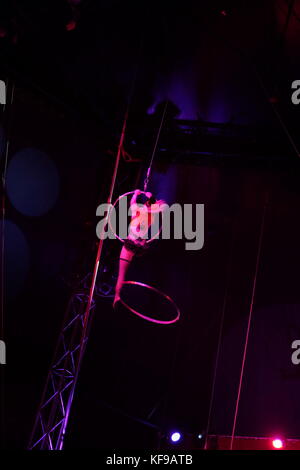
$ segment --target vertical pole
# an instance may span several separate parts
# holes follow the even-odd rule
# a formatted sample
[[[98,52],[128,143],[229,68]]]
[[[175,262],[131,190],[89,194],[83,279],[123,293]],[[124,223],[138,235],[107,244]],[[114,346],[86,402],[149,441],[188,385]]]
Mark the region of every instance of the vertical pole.
[[[101,257],[104,240],[104,234],[107,226],[109,211],[107,211],[100,238],[97,251],[91,284],[86,308],[83,320],[83,328],[80,345],[80,350],[76,368],[76,372],[72,386],[72,388],[66,408],[66,412],[59,440],[58,448],[60,451],[63,447],[65,434],[68,423],[71,408],[80,368],[85,349],[85,345],[87,337],[90,316],[90,312],[94,294],[95,285],[99,268]],[[128,116],[128,107],[125,115],[122,129],[117,153],[108,197],[107,204],[111,204],[121,155],[121,151],[123,147]]]
[[[5,300],[5,284],[4,280],[5,276],[5,235],[6,213],[6,177],[9,154],[12,112],[15,88],[15,83],[12,79],[6,78],[5,91],[3,110],[3,124],[5,144],[1,150],[0,159],[2,160],[1,169],[1,209],[0,232],[1,244],[0,251],[1,249],[0,272],[1,279],[0,292],[0,308],[1,312],[0,323],[0,340],[4,342],[4,348],[5,346],[5,322],[4,318]],[[1,410],[5,408],[4,368],[1,368],[0,380],[1,384],[0,389],[0,404]],[[3,440],[5,436],[4,427],[4,419],[0,419],[0,434],[3,434]]]

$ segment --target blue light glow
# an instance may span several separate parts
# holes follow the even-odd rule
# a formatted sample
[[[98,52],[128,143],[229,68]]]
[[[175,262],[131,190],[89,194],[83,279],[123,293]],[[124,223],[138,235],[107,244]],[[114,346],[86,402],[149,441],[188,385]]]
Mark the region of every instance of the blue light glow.
[[[57,199],[59,191],[59,179],[56,167],[52,160],[44,153],[38,149],[30,148],[26,148],[16,153],[11,160],[8,167],[7,178],[7,193],[11,203],[21,213],[28,216],[39,216],[44,214],[50,210],[54,205]]]

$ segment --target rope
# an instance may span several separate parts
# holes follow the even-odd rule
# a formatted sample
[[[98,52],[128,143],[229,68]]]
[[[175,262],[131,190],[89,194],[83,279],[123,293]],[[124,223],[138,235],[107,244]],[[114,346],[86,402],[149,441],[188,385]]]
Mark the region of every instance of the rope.
[[[214,369],[213,379],[211,391],[211,397],[209,407],[205,436],[205,440],[204,449],[208,449],[208,435],[210,427],[212,410],[215,394],[216,383],[218,367],[219,363],[221,349],[221,345],[223,333],[226,308],[227,308],[228,293],[232,270],[233,253],[235,242],[235,220],[232,225],[232,233],[230,247],[229,256],[227,265],[226,276],[226,283],[223,301],[221,316],[219,332],[217,349],[215,362]]]
[[[148,166],[146,177],[144,181],[144,192],[148,191],[147,190],[148,185],[152,168],[152,166],[157,147],[161,132],[161,131],[165,116],[167,107],[168,105],[168,99],[165,104],[162,116],[155,143],[150,161],[149,168]]]
[[[255,73],[259,83],[272,109],[286,136],[297,157],[300,158],[300,152],[298,147],[295,141],[285,123],[283,119],[277,109],[276,105],[269,100],[269,94],[261,76],[256,67],[255,66],[254,71]]]
[[[256,291],[257,277],[261,254],[261,250],[264,231],[266,214],[267,210],[268,202],[268,192],[266,192],[265,201],[262,217],[258,246],[255,270],[253,282],[252,292],[249,313],[246,335],[243,354],[241,370],[240,374],[238,390],[233,423],[230,445],[230,450],[234,449],[233,448],[233,442],[235,434],[237,418],[239,407],[242,386],[247,352],[252,318],[253,308],[255,295]]]

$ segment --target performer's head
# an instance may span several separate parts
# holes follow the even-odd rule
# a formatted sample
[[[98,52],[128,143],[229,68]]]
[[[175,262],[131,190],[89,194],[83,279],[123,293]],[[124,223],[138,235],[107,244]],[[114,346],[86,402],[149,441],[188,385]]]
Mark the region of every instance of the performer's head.
[[[163,211],[166,204],[166,203],[163,199],[157,200],[155,197],[151,196],[145,203],[147,208],[152,212],[159,212]]]
[[[154,204],[157,203],[156,198],[153,196],[151,196],[151,197],[147,199],[146,204],[148,207],[149,207]]]

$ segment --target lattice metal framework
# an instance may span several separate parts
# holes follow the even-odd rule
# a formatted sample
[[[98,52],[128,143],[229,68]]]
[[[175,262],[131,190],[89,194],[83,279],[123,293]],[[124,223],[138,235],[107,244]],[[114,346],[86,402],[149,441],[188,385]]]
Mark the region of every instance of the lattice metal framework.
[[[68,410],[73,399],[74,389],[76,384],[77,372],[80,362],[80,356],[84,351],[88,337],[89,328],[84,329],[84,318],[89,295],[88,291],[83,287],[72,295],[68,305],[52,363],[48,375],[44,389],[41,402],[37,414],[29,445],[29,449],[61,450],[64,442],[64,437],[68,416]],[[94,310],[95,304],[93,300],[90,311]],[[92,315],[89,315],[89,323],[92,319]]]

